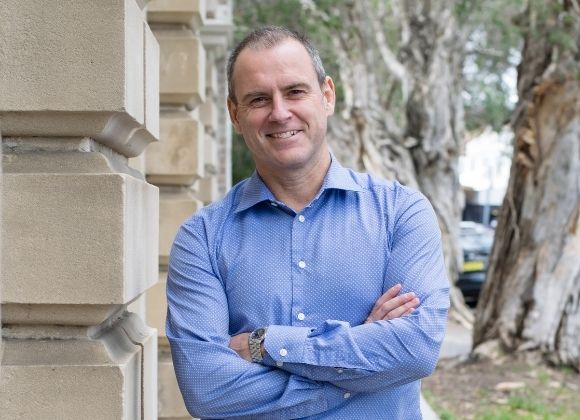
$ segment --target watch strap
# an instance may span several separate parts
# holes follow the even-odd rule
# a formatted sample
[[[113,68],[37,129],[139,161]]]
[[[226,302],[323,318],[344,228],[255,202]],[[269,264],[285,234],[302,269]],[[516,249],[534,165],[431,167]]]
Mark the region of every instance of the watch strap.
[[[248,340],[250,353],[252,362],[256,363],[260,363],[263,359],[262,350],[262,345],[265,339],[266,333],[267,328],[258,328],[251,333]]]

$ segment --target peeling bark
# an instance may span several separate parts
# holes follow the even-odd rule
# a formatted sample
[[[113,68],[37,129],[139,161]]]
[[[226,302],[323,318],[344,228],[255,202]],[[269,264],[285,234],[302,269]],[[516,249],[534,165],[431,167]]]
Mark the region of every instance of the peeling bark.
[[[527,34],[521,63],[518,70],[518,87],[520,100],[512,121],[515,141],[510,181],[499,219],[486,282],[480,298],[474,331],[474,346],[498,339],[504,348],[510,351],[537,351],[553,363],[569,365],[580,371],[580,208],[580,65],[580,7],[576,1],[560,0],[547,9],[547,14],[539,15],[531,2],[523,19]]]

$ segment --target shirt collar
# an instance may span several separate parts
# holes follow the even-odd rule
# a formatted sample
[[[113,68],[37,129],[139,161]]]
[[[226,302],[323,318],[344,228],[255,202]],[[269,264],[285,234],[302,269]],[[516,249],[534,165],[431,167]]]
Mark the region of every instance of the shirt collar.
[[[256,171],[252,175],[245,184],[241,192],[241,198],[235,209],[235,213],[245,210],[261,202],[268,201],[268,202],[277,201],[276,199]],[[322,186],[315,199],[319,197],[326,189],[338,189],[359,192],[364,190],[354,179],[350,172],[340,164],[331,152],[331,163],[323,182]]]

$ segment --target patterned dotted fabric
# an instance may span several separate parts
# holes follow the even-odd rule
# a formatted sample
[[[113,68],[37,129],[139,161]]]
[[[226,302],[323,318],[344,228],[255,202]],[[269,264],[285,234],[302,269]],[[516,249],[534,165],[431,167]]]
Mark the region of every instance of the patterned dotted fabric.
[[[167,327],[177,378],[187,406],[193,416],[205,418],[275,419],[305,418],[316,419],[419,419],[420,378],[429,375],[435,367],[444,333],[449,304],[448,285],[442,256],[439,227],[431,206],[422,194],[394,182],[389,182],[343,168],[334,157],[319,194],[298,214],[275,199],[257,174],[235,186],[224,199],[201,210],[184,223],[178,232],[171,252],[167,288],[168,307]],[[376,300],[395,283],[403,283],[403,292],[414,291],[421,301],[419,308],[404,318],[363,324]],[[228,348],[230,336],[268,325],[265,343],[267,354],[262,364],[248,363]]]

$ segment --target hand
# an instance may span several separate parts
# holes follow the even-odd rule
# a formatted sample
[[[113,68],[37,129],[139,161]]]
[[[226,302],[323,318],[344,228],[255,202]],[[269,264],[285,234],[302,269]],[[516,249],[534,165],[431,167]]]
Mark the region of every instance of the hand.
[[[239,356],[246,360],[250,362],[252,361],[250,352],[249,347],[249,337],[250,333],[242,333],[231,337],[228,347],[237,352]]]
[[[399,296],[397,296],[401,289],[401,284],[397,284],[384,293],[377,301],[368,317],[365,321],[365,324],[380,320],[389,320],[410,314],[419,304],[419,300],[413,292],[406,293]]]

